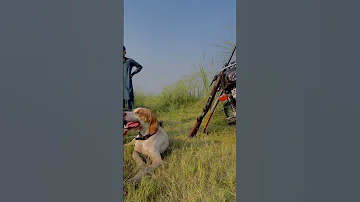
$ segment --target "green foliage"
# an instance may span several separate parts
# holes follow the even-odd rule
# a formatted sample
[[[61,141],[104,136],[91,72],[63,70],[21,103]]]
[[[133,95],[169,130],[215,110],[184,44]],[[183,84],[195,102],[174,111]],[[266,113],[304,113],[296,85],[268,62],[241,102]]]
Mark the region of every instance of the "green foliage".
[[[207,128],[209,135],[204,135],[199,131],[196,137],[189,139],[187,136],[194,125],[197,117],[201,114],[206,101],[212,87],[208,87],[214,74],[210,73],[213,67],[213,59],[211,68],[205,68],[202,60],[198,66],[193,65],[196,71],[192,74],[183,77],[173,84],[164,87],[159,95],[148,94],[146,95],[139,90],[135,90],[135,107],[145,107],[150,109],[154,112],[158,119],[164,121],[164,129],[169,135],[170,146],[163,156],[164,164],[149,175],[144,177],[139,185],[136,185],[124,183],[124,201],[134,202],[169,201],[207,201],[211,202],[224,201],[236,201],[236,132],[235,127],[226,125],[225,117],[221,110],[221,106],[218,106]],[[133,147],[126,147],[124,150],[124,182],[136,174],[139,170],[132,159],[131,154]],[[124,140],[124,144],[130,141],[137,133],[130,130]]]
[[[181,107],[185,107],[190,105],[202,99],[206,98],[209,94],[209,90],[206,71],[202,68],[201,72],[196,72],[188,76],[184,76],[175,83],[171,85],[165,86],[162,90],[158,95],[146,95],[142,92],[138,90],[135,90],[135,107],[145,107],[150,108],[155,111],[162,112],[166,112]],[[204,76],[198,76],[202,74]]]
[[[210,71],[206,71],[206,69],[203,65],[203,63],[201,60],[198,66],[198,68],[194,65],[193,65],[196,71],[196,74],[195,74],[200,80],[201,89],[204,91],[202,95],[203,95],[206,97],[210,96],[211,86],[209,86],[209,85],[211,81],[213,76],[211,72],[212,67],[213,69],[214,62],[212,58],[211,68]],[[205,53],[204,55],[204,62],[205,60]]]
[[[164,121],[164,129],[169,135],[170,146],[163,156],[164,164],[142,179],[139,185],[127,184],[125,181],[135,175],[139,170],[136,166],[131,156],[133,147],[124,147],[124,201],[140,201],[148,202],[155,201],[159,202],[164,201],[207,201],[211,202],[226,201],[236,201],[236,130],[234,126],[228,126],[219,107],[213,116],[207,130],[210,135],[204,135],[199,131],[196,137],[189,139],[187,136],[191,129],[194,125],[197,118],[201,113],[206,100],[202,99],[186,106],[165,112],[156,111],[157,118]],[[131,130],[124,139],[124,144],[130,141],[137,133]],[[150,166],[150,160],[146,163]]]

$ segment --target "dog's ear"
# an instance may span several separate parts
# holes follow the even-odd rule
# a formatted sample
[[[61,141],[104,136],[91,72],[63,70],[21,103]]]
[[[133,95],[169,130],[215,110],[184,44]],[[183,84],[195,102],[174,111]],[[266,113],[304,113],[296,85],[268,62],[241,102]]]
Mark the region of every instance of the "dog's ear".
[[[160,125],[159,122],[152,112],[149,109],[149,123],[150,121],[149,132],[151,134],[155,134],[158,130]]]

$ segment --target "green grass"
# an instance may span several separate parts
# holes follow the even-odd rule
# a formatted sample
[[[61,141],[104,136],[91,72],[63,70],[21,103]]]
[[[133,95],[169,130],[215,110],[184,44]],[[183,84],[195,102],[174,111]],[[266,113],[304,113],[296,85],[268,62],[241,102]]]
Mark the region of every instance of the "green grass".
[[[207,130],[210,134],[206,135],[201,132],[202,126],[196,137],[190,139],[187,136],[195,123],[196,118],[201,114],[205,102],[204,98],[199,100],[190,102],[181,106],[174,106],[166,110],[161,110],[156,106],[158,102],[152,102],[151,106],[145,106],[152,110],[155,109],[155,113],[159,119],[164,121],[164,130],[169,134],[170,146],[163,156],[164,162],[163,166],[155,170],[149,175],[144,177],[139,185],[128,184],[124,183],[124,200],[137,202],[164,201],[236,201],[236,134],[234,126],[228,126],[220,109],[220,104],[210,123]],[[133,146],[124,149],[124,181],[132,177],[139,171],[131,157]],[[150,97],[137,97],[140,104],[146,100],[156,100],[156,96]],[[135,136],[136,132],[130,132],[124,140],[124,144],[131,140],[128,136]]]
[[[230,126],[226,124],[225,116],[221,110],[222,104],[219,104],[208,126],[206,135],[201,132],[206,116],[196,136],[188,139],[188,135],[195,123],[197,117],[201,114],[204,107],[211,88],[209,85],[213,77],[212,70],[214,61],[212,59],[211,68],[204,68],[202,60],[195,69],[196,71],[191,75],[185,76],[172,85],[166,86],[159,95],[145,95],[140,90],[135,90],[135,107],[144,107],[149,109],[156,115],[159,120],[163,120],[164,124],[164,130],[168,133],[170,144],[168,150],[162,155],[164,162],[162,166],[154,170],[151,174],[144,177],[138,185],[124,183],[124,201],[135,202],[149,202],[153,201],[160,202],[164,201],[169,202],[213,202],[236,201],[236,131],[235,126]],[[124,148],[124,182],[135,175],[139,171],[134,162],[131,156],[133,146]],[[228,55],[235,43],[225,42],[225,45],[217,46],[226,50],[226,54]],[[124,139],[124,144],[130,141],[137,133],[131,130]]]

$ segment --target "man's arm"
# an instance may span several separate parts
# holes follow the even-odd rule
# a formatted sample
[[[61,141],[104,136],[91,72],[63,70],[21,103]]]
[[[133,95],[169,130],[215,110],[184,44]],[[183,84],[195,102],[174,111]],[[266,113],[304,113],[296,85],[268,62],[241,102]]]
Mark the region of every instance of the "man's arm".
[[[136,69],[131,73],[130,77],[131,77],[136,74],[140,72],[142,69],[143,68],[142,65],[141,65],[134,60],[132,58],[131,63],[131,67],[136,67]]]

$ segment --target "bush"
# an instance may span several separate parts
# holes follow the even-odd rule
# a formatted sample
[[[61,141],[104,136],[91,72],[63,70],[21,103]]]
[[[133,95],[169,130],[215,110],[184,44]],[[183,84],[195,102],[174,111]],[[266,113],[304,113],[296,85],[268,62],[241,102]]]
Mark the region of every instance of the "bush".
[[[157,95],[149,94],[147,95],[143,92],[139,90],[135,90],[135,107],[142,107],[151,108],[155,112],[160,113],[175,109],[181,107],[185,107],[190,105],[198,101],[207,97],[209,90],[208,82],[203,79],[208,77],[206,72],[203,68],[200,72],[195,72],[188,76],[184,76],[175,83],[164,87],[161,92]]]
[[[205,53],[204,55],[204,60],[199,62],[198,66],[193,65],[196,71],[189,75],[184,76],[177,81],[173,84],[165,86],[159,94],[157,95],[150,94],[146,95],[141,91],[135,90],[135,107],[142,107],[149,108],[153,111],[157,113],[167,112],[174,109],[178,109],[182,107],[187,107],[201,100],[207,99],[213,86],[209,86],[213,78],[212,71],[214,67],[214,60],[212,59],[208,70],[204,67],[203,62],[205,62]],[[227,46],[219,46],[230,50],[235,44],[230,43],[226,42]]]

